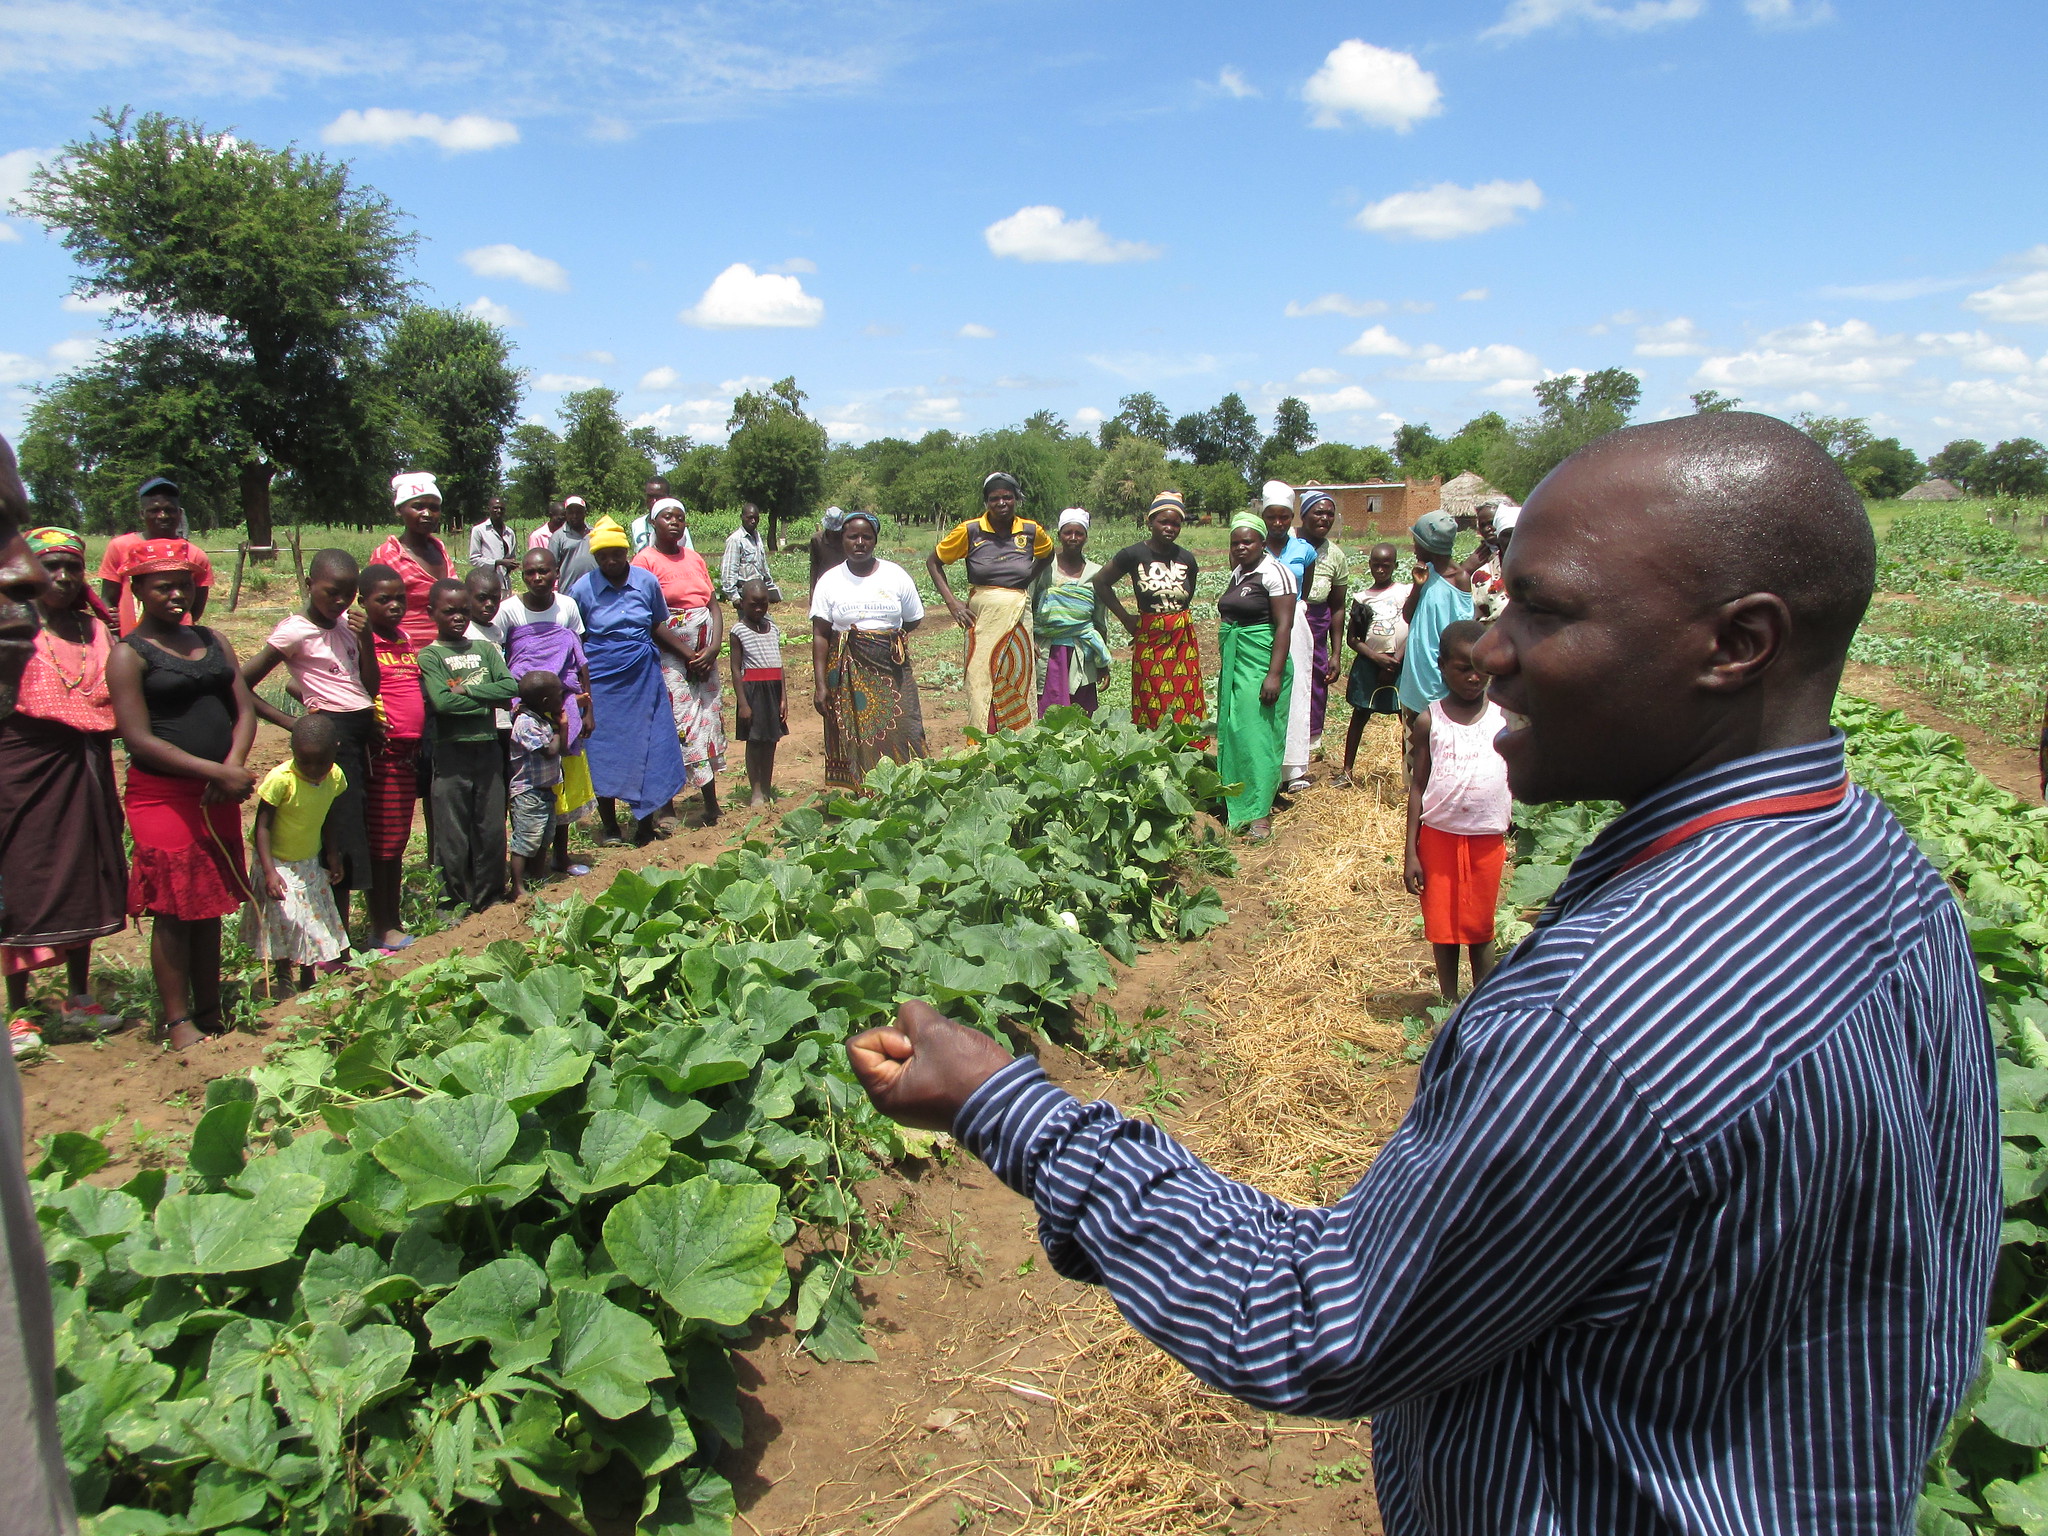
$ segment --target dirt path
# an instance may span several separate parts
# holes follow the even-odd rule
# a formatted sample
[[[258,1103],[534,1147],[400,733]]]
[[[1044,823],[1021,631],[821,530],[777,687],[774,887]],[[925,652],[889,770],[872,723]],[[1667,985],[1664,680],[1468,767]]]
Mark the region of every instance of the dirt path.
[[[1969,761],[1987,778],[2030,804],[2042,803],[2038,762],[2032,754],[2002,742],[1977,727],[1949,716],[1918,693],[1898,682],[1888,670],[1851,661],[1845,671],[1841,691],[1906,714],[1913,722],[1958,737]]]
[[[742,1352],[749,1438],[728,1463],[748,1529],[768,1536],[1025,1530],[1153,1536],[1200,1530],[1376,1531],[1363,1427],[1256,1414],[1199,1384],[1116,1317],[1098,1291],[1051,1275],[1036,1242],[1030,1207],[957,1151],[872,1181],[862,1199],[901,1244],[863,1287],[876,1363],[824,1364],[801,1353],[783,1328],[765,1329]],[[1385,849],[1397,802],[1390,752],[1371,791],[1311,790],[1222,890],[1233,921],[1200,944],[1160,947],[1121,974],[1112,1004],[1127,1024],[1158,1008],[1188,1044],[1150,1068],[1111,1074],[1058,1049],[1041,1053],[1049,1073],[1072,1091],[1151,1115],[1228,1171],[1295,1199],[1332,1197],[1352,1181],[1404,1111],[1413,1073],[1398,1063],[1399,1020],[1429,1000],[1415,989],[1427,963]],[[1291,1052],[1273,1052],[1269,999],[1287,1012]],[[1299,1104],[1277,1119],[1260,1104],[1275,1087]],[[1342,888],[1330,911],[1303,896]],[[1315,1003],[1293,1008],[1288,988],[1306,986]],[[1358,914],[1368,907],[1381,921],[1361,930]]]

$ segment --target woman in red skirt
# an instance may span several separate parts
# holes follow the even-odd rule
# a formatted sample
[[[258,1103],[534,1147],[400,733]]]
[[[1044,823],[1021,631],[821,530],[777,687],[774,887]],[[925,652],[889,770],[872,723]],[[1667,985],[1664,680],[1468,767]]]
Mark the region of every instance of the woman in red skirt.
[[[249,898],[239,806],[253,791],[254,779],[244,764],[258,724],[254,703],[229,644],[211,628],[183,623],[194,593],[189,555],[179,541],[148,541],[134,549],[124,571],[141,618],[107,661],[107,685],[130,762],[125,801],[133,844],[128,893],[128,913],[153,917],[151,961],[163,1013],[159,1035],[180,1050],[223,1030],[220,988],[221,921]]]

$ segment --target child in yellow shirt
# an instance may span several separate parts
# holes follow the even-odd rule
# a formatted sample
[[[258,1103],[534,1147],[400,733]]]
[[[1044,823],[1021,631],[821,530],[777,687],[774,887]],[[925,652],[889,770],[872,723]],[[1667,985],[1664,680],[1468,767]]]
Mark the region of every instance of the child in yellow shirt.
[[[242,911],[242,937],[255,955],[274,964],[273,999],[310,987],[315,965],[324,969],[348,952],[348,937],[333,896],[333,886],[343,878],[341,855],[327,829],[329,809],[348,786],[346,776],[335,760],[340,734],[331,716],[322,711],[298,718],[291,730],[292,757],[269,772],[258,784],[254,842],[258,877],[256,899]]]

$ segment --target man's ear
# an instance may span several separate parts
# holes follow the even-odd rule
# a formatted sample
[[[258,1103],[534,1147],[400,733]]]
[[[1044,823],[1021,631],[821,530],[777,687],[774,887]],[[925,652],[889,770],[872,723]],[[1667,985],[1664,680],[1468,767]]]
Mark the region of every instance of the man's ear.
[[[1792,620],[1787,603],[1773,593],[1754,593],[1722,603],[1711,615],[1715,639],[1700,683],[1711,692],[1736,693],[1754,684],[1783,655],[1792,638]]]

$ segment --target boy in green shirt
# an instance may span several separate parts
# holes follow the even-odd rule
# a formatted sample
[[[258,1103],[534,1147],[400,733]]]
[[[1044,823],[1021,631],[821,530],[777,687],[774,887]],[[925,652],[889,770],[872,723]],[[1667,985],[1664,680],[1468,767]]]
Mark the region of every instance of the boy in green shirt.
[[[469,588],[460,580],[446,577],[433,585],[427,602],[439,639],[418,653],[421,686],[430,714],[432,770],[433,858],[441,878],[443,911],[463,904],[478,913],[502,897],[507,868],[507,788],[494,711],[517,696],[517,685],[495,644],[467,637],[472,618]]]

